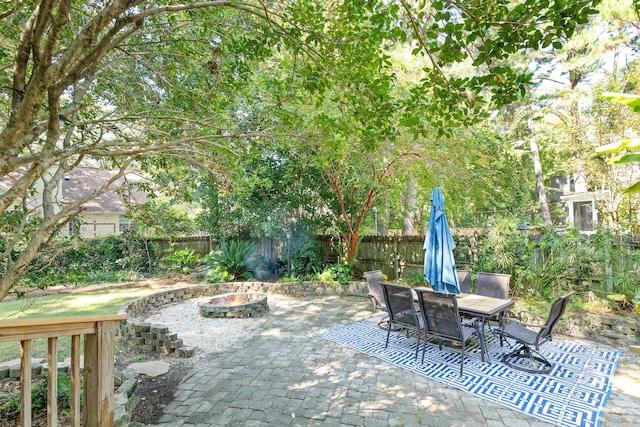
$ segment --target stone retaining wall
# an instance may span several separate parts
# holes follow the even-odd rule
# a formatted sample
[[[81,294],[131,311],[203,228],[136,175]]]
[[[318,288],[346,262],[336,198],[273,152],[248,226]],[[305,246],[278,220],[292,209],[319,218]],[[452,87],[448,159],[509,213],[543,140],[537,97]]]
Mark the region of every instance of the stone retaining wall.
[[[141,321],[137,318],[148,312],[164,305],[189,299],[228,293],[245,292],[267,293],[300,296],[316,296],[339,295],[368,297],[368,290],[366,282],[350,282],[345,285],[334,282],[309,281],[309,282],[274,283],[252,282],[238,282],[215,284],[196,285],[168,290],[140,298],[123,306],[117,314],[126,314],[128,318],[120,323],[120,334],[129,343],[145,351],[174,354],[181,357],[191,357],[194,353],[194,349],[183,345],[182,340],[165,325],[152,324]],[[602,316],[584,313],[574,313],[570,316],[565,316],[558,325],[557,332],[561,334],[621,346],[636,345],[640,344],[640,322],[636,319],[630,319],[614,316]]]
[[[587,339],[592,341],[613,344],[620,347],[640,344],[640,322],[636,319],[625,318],[618,316],[608,316],[585,313],[572,313],[568,316],[566,315],[558,324],[557,329],[557,333],[569,336]]]
[[[148,323],[138,319],[146,313],[161,306],[190,299],[229,293],[247,292],[266,293],[301,296],[317,295],[322,296],[331,295],[368,296],[368,290],[366,282],[350,282],[344,285],[336,282],[324,282],[311,281],[307,282],[274,283],[252,282],[238,282],[215,284],[196,285],[163,291],[131,301],[120,309],[118,314],[127,314],[127,319],[121,321],[119,333],[126,342],[142,350],[164,354],[174,354],[180,357],[191,357],[194,353],[194,349],[184,345],[181,339],[165,325]]]

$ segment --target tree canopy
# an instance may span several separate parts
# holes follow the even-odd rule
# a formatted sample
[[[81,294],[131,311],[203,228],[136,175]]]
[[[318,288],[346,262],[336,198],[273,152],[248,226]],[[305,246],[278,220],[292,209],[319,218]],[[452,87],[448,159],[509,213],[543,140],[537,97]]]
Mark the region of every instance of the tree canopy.
[[[219,190],[238,188],[237,183],[247,179],[242,168],[260,160],[267,171],[267,158],[279,162],[290,156],[286,164],[317,170],[317,179],[307,191],[328,187],[332,194],[320,193],[337,229],[357,242],[362,219],[392,165],[416,152],[430,164],[439,164],[438,138],[453,136],[456,125],[480,122],[491,108],[507,105],[525,94],[534,77],[527,65],[514,59],[524,51],[559,49],[594,12],[599,0],[393,1],[234,1],[110,0],[101,2],[62,0],[48,1],[27,0],[0,3],[0,105],[0,176],[15,176],[13,186],[0,195],[0,212],[3,216],[0,298],[4,297],[44,243],[80,212],[85,199],[74,205],[62,205],[56,193],[65,171],[84,163],[118,170],[116,177],[133,168],[154,173],[170,171],[177,164],[207,171]],[[393,51],[407,50],[420,61],[414,79],[400,82]],[[36,186],[39,199],[35,205],[27,203]],[[109,190],[110,182],[93,195]],[[256,176],[254,184],[269,182]]]

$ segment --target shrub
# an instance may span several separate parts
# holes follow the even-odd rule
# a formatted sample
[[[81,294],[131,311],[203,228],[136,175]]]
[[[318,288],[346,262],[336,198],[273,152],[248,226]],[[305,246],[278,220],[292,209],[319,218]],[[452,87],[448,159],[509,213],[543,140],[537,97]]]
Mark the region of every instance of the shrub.
[[[425,279],[424,274],[420,273],[412,273],[398,280],[399,283],[403,283],[411,287],[416,287],[428,285]]]
[[[166,256],[164,259],[172,263],[182,270],[184,273],[188,273],[194,265],[198,263],[199,259],[199,254],[195,253],[195,250],[184,249],[180,250],[177,250],[171,255]]]
[[[342,284],[346,284],[352,279],[353,275],[353,269],[349,265],[345,264],[331,264],[326,267],[322,274],[319,275],[320,280],[330,281],[331,280],[336,281]]]
[[[151,243],[146,239],[131,233],[127,233],[120,235],[85,239],[77,237],[71,237],[59,238],[43,247],[42,254],[32,262],[22,284],[42,288],[53,285],[62,284],[87,284],[114,281],[124,281],[142,277],[146,274],[152,274],[156,270],[159,250],[157,243]]]
[[[205,262],[209,265],[209,269],[219,269],[220,272],[224,271],[233,276],[235,279],[248,280],[254,277],[255,273],[264,263],[263,257],[255,253],[254,246],[251,242],[238,240],[224,241],[220,244],[219,248],[205,257]]]
[[[207,270],[205,274],[204,279],[206,283],[220,283],[229,282],[234,280],[234,276],[223,269],[219,267],[214,267],[216,268],[211,268]]]
[[[322,253],[322,249],[318,243],[313,240],[313,238],[305,234],[297,234],[291,243],[291,262],[292,266],[291,270],[291,274],[298,276],[302,276],[315,275],[322,271],[322,261],[323,257]]]
[[[31,391],[32,411],[46,410],[47,406],[47,396],[48,378],[45,376],[34,385]],[[70,408],[71,388],[70,378],[66,373],[58,372],[58,385],[57,389],[58,401],[58,406],[59,410],[67,410]],[[0,416],[8,419],[15,418],[17,422],[20,415],[20,392],[10,394],[10,399],[0,407]]]

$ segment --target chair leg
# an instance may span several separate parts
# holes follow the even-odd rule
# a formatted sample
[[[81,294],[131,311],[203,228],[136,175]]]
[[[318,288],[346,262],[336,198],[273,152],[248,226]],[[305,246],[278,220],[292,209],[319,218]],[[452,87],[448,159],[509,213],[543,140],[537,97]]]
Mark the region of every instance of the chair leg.
[[[490,364],[490,358],[486,344],[484,337],[484,334],[477,331],[476,333],[481,349],[481,361]]]
[[[389,347],[388,346],[389,339],[392,326],[392,323],[390,319],[388,322],[387,335],[386,339],[385,348]]]
[[[525,345],[522,345],[513,351],[507,354],[502,357],[502,362],[511,368],[534,374],[547,374],[551,372],[553,368],[553,366],[543,355],[536,351]],[[516,363],[523,359],[527,359],[532,367],[530,368],[518,363]]]
[[[465,349],[465,343],[466,342],[462,341],[461,359],[460,370],[460,376],[464,375],[463,374],[464,357]]]

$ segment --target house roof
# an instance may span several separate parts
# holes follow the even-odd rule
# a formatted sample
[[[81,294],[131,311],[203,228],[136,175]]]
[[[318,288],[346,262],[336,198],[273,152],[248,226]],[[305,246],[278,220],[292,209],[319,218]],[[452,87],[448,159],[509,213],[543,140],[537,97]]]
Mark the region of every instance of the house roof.
[[[83,205],[83,211],[90,213],[121,214],[129,212],[125,200],[128,200],[134,204],[141,204],[147,201],[147,197],[144,192],[137,190],[135,186],[127,185],[145,181],[142,177],[133,173],[128,173],[123,177],[117,179],[113,184],[114,191],[109,191],[94,198]],[[95,192],[107,181],[114,176],[114,172],[98,168],[82,167],[77,167],[65,174],[62,184],[63,203],[71,204]],[[121,193],[116,189],[124,189]]]
[[[23,175],[27,169],[25,166],[19,166],[18,168],[4,176],[0,177],[0,190],[8,191]]]

